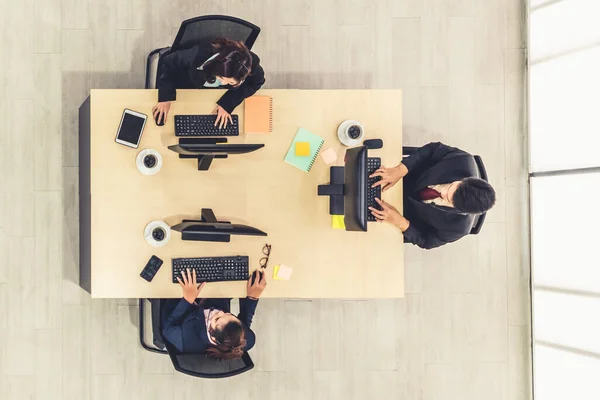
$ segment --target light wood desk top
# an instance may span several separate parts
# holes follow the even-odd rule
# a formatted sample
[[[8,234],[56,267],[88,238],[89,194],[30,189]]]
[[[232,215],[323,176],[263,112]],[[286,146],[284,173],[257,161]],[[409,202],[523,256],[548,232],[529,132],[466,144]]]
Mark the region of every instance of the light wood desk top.
[[[262,90],[258,94],[273,96],[273,133],[269,135],[243,135],[244,105],[240,105],[233,113],[239,115],[240,137],[229,138],[229,143],[264,143],[266,147],[252,153],[214,160],[209,171],[197,171],[197,160],[180,158],[166,146],[178,143],[174,133],[173,116],[177,114],[204,114],[211,113],[222,90],[178,90],[177,101],[173,101],[167,122],[163,127],[156,126],[150,112],[157,99],[156,90],[91,90],[90,114],[91,270],[91,292],[93,297],[104,298],[180,297],[180,286],[171,283],[171,258],[208,256],[249,255],[252,269],[257,268],[265,242],[273,246],[267,273],[270,282],[262,297],[291,298],[394,298],[404,296],[404,257],[401,231],[387,224],[368,223],[368,233],[332,230],[328,197],[317,197],[317,185],[329,183],[329,168],[319,157],[308,174],[284,162],[283,158],[298,128],[303,127],[325,138],[323,149],[334,148],[338,154],[337,165],[342,165],[345,148],[337,138],[337,127],[345,119],[356,119],[365,126],[366,138],[383,138],[385,148],[369,152],[371,157],[381,157],[384,165],[396,165],[401,159],[402,135],[402,103],[400,90]],[[182,241],[178,232],[173,232],[169,243],[161,248],[150,247],[143,238],[143,229],[152,220],[164,220],[171,226],[184,218],[198,218],[202,208],[212,208],[217,218],[256,227],[268,233],[268,237],[231,236],[231,243]],[[124,107],[149,115],[139,149],[133,149],[115,143],[114,139]],[[144,176],[136,169],[135,158],[140,150],[154,148],[163,156],[163,169],[155,176]],[[202,292],[201,297],[244,297],[246,291],[244,282],[209,283]],[[151,283],[140,278],[139,273],[153,253],[165,262]],[[272,281],[273,267],[281,263],[294,269],[291,281]],[[384,194],[384,199],[402,211],[401,184]]]

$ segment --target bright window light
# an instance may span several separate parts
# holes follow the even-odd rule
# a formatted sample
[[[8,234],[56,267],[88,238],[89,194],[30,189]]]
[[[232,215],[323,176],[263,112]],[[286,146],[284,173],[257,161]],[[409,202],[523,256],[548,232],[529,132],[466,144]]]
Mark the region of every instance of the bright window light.
[[[600,173],[539,177],[531,179],[531,221],[533,286],[548,286],[566,289],[600,293],[600,236],[597,232],[600,227],[600,213],[597,208],[600,197]]]

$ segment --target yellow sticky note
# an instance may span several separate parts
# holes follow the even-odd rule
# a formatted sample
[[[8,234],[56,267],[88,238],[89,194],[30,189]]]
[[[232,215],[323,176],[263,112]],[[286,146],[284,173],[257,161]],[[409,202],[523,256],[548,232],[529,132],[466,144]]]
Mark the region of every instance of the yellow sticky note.
[[[279,270],[280,266],[279,265],[275,265],[273,271],[273,279],[276,280],[280,280],[282,279],[278,278],[277,274]]]
[[[285,265],[276,265],[274,268],[273,279],[276,280],[289,280],[291,277],[293,270],[289,267]]]
[[[345,229],[344,216],[342,215],[333,215],[332,218],[332,228],[335,229]]]
[[[310,154],[310,143],[308,142],[296,142],[295,147],[295,155],[298,156],[309,156]]]

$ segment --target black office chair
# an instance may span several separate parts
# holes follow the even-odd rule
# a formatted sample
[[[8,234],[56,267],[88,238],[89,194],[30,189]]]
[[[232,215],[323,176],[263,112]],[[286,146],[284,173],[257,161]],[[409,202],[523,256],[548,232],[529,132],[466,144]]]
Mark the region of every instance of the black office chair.
[[[480,232],[486,217],[487,212],[478,215],[474,215],[473,225],[471,229],[470,234],[475,235]],[[474,155],[475,162],[477,167],[478,176],[479,178],[488,182],[488,176],[484,165],[482,160],[480,156]],[[418,150],[418,147],[408,146],[403,146],[403,157],[408,156],[414,153]]]
[[[208,358],[204,353],[183,354],[162,337],[160,324],[162,311],[165,300],[161,299],[139,299],[139,322],[140,342],[143,348],[149,351],[164,354],[168,354],[176,370],[181,373],[197,377],[214,379],[231,377],[249,371],[254,367],[254,363],[247,352],[244,353],[241,359],[221,361]],[[151,302],[152,307],[150,319],[152,329],[153,345],[146,344],[146,326],[145,321],[148,317],[145,306],[147,302]]]
[[[474,219],[472,230],[471,228],[470,234],[475,235],[479,233],[482,227],[486,217],[487,212],[483,213],[475,216],[475,221]],[[488,176],[484,165],[482,160],[480,156],[474,154],[474,158],[478,168],[479,178],[487,182],[488,182]]]
[[[251,49],[257,38],[260,32],[260,28],[251,23],[235,17],[219,15],[208,15],[193,18],[183,21],[172,46],[153,50],[149,55],[147,59],[145,89],[156,89],[156,84],[160,71],[160,59],[171,52],[192,47],[198,43],[208,41],[220,37],[225,37],[234,40],[244,42],[247,48]]]

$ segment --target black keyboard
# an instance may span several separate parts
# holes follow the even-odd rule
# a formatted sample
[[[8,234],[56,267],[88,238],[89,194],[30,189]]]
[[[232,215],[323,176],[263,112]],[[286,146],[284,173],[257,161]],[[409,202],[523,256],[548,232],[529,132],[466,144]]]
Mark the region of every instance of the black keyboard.
[[[239,136],[238,115],[231,115],[233,123],[228,122],[226,127],[219,129],[219,126],[214,126],[217,116],[215,115],[174,115],[175,131],[175,135],[179,137],[194,137],[198,136],[203,137],[234,136]]]
[[[246,256],[233,256],[231,257],[214,257],[192,258],[180,258],[172,259],[172,279],[173,283],[178,283],[177,277],[181,278],[186,269],[190,269],[191,274],[195,268],[197,282],[241,281],[249,279],[249,258]]]
[[[369,174],[370,175],[380,168],[381,164],[381,158],[372,158],[368,157],[367,160],[367,207],[374,207],[376,209],[380,210],[381,208],[375,200],[375,198],[381,199],[381,185],[374,188],[372,186],[373,184],[381,179],[381,177],[369,178]],[[368,208],[367,209],[367,221],[376,221],[376,219]]]

